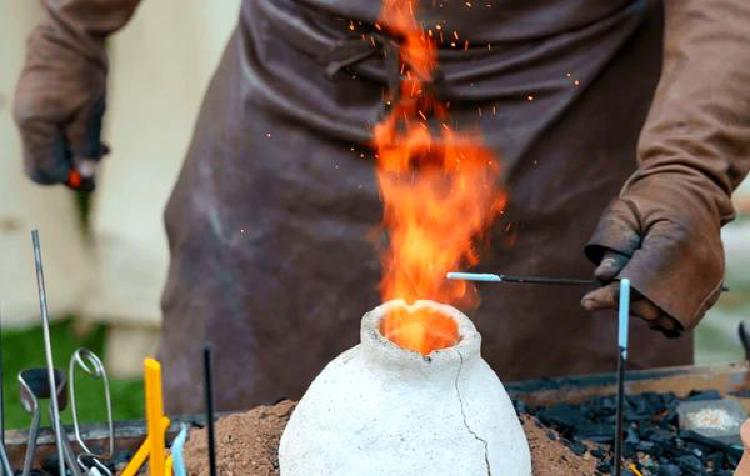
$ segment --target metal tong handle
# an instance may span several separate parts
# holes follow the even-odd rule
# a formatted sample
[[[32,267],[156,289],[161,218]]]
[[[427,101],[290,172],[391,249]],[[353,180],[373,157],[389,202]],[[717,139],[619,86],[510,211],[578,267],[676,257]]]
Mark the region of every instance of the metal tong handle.
[[[54,368],[51,344],[50,328],[46,295],[46,290],[41,253],[41,248],[38,230],[32,230],[31,235],[33,248],[41,318],[43,331],[45,354],[49,381],[49,385],[53,392],[57,387],[55,380]],[[60,462],[59,472],[60,476],[66,476],[65,469],[62,430],[60,420],[60,413],[57,398],[52,398],[51,402],[52,406],[52,421],[57,448],[58,459]]]
[[[115,445],[110,388],[106,370],[100,358],[93,352],[85,348],[78,348],[71,356],[69,364],[69,391],[71,411],[76,441],[84,452],[77,459],[78,463],[82,468],[87,466],[82,462],[81,457],[90,457],[97,468],[111,476],[109,469],[99,461],[99,458],[112,459]],[[77,366],[89,375],[95,378],[103,380],[109,437],[109,451],[107,456],[96,454],[88,448],[81,436],[77,412],[75,382],[75,370]]]

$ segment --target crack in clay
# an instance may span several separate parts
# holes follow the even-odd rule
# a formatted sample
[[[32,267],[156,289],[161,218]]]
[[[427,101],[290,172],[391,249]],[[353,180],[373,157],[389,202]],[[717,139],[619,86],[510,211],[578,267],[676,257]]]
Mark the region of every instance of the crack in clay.
[[[473,438],[482,443],[484,447],[484,457],[487,476],[492,476],[489,460],[488,449],[488,442],[477,434],[467,423],[467,417],[464,409],[462,396],[459,387],[459,379],[463,365],[463,355],[457,350],[455,350],[459,357],[459,367],[455,378],[454,385],[457,395],[464,425]]]

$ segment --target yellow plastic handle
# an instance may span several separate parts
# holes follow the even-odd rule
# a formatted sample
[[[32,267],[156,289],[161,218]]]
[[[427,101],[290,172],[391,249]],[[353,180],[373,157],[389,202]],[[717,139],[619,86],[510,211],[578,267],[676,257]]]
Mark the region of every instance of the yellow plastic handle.
[[[144,362],[144,375],[146,414],[146,426],[147,434],[146,438],[120,476],[135,476],[148,457],[149,463],[149,473],[151,476],[172,475],[172,463],[171,456],[167,457],[165,446],[165,433],[170,424],[170,419],[163,414],[163,406],[161,376],[161,366],[155,359],[147,358]]]
[[[172,456],[171,454],[166,458],[165,463],[165,469],[164,476],[172,476],[173,470],[173,463]]]
[[[141,445],[133,457],[120,475],[121,476],[134,476],[143,464],[148,456],[150,447],[148,438]]]

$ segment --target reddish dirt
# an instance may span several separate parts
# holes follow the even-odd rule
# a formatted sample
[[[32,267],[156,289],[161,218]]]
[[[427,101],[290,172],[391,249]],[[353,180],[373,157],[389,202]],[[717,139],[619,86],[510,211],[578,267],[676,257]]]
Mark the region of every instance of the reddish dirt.
[[[525,414],[522,418],[523,427],[531,450],[533,475],[538,476],[569,475],[595,476],[597,460],[587,452],[581,456],[575,455],[568,447],[561,443],[557,432],[544,426],[533,417]],[[555,439],[551,440],[550,435],[554,435]]]
[[[259,406],[247,412],[234,414],[220,418],[215,425],[217,448],[217,466],[218,474],[225,476],[279,476],[278,454],[277,454],[280,437],[296,402],[283,401],[273,406]],[[185,461],[189,476],[208,476],[207,439],[205,429],[192,429],[185,445]]]
[[[230,415],[219,419],[216,426],[218,473],[224,476],[279,476],[277,447],[281,435],[296,402],[284,401],[274,406],[259,406],[247,412]],[[528,415],[521,419],[532,452],[533,476],[556,476],[572,474],[587,476],[595,475],[596,459],[588,454],[577,456],[568,448],[562,444],[554,431],[543,426]],[[185,446],[185,458],[189,476],[208,476],[206,435],[204,429],[195,429],[190,432],[188,441]],[[549,439],[551,434],[555,434],[556,440]]]

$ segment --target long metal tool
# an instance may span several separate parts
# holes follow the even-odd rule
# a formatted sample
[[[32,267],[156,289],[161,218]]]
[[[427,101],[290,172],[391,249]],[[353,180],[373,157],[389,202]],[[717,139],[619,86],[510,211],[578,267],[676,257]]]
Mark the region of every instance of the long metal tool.
[[[23,407],[32,417],[23,468],[23,476],[31,475],[36,449],[36,442],[41,419],[42,410],[39,401],[50,400],[49,408],[50,420],[53,420],[52,402],[57,401],[60,408],[64,409],[66,404],[66,387],[67,383],[64,375],[60,370],[55,370],[56,387],[54,389],[50,387],[46,368],[22,370],[18,375],[20,400]],[[63,430],[62,438],[64,459],[58,463],[64,471],[66,463],[72,476],[82,476],[76,461],[75,456],[68,442],[67,436]]]
[[[18,375],[18,379],[20,386],[20,400],[24,409],[32,415],[32,419],[28,433],[28,437],[23,467],[22,476],[29,476],[31,472],[36,450],[38,432],[41,420],[41,413],[36,393],[42,393],[46,396],[52,392],[48,387],[48,382],[40,382],[40,374],[46,369],[28,369],[21,371]]]
[[[617,387],[616,426],[615,433],[613,471],[614,476],[621,476],[622,463],[621,460],[623,433],[625,393],[624,383],[628,349],[629,319],[630,293],[630,281],[624,278],[620,282],[618,329],[618,354]]]
[[[485,282],[507,282],[529,284],[552,285],[594,286],[599,286],[603,283],[593,279],[556,278],[539,276],[525,276],[466,272],[447,272],[446,278],[453,280],[463,280]]]
[[[32,230],[31,234],[33,247],[36,273],[36,277],[39,294],[40,311],[42,323],[45,349],[46,363],[48,372],[49,384],[51,389],[57,388],[55,381],[55,373],[52,353],[45,285],[40,246],[39,234],[38,230]],[[56,398],[52,398],[52,422],[56,441],[59,464],[60,476],[65,476],[65,461],[64,456],[59,406]]]
[[[463,272],[452,271],[446,274],[446,279],[457,280],[463,280],[479,282],[501,282],[527,284],[546,285],[583,286],[602,286],[608,284],[594,279],[561,278],[542,276],[534,276],[512,275],[483,273]],[[721,288],[721,292],[728,292],[729,288],[724,284]]]
[[[217,476],[215,441],[214,414],[213,385],[211,373],[212,353],[212,349],[209,344],[204,347],[203,359],[204,371],[204,385],[206,405],[206,424],[208,445],[209,467],[209,472],[210,476]]]
[[[96,468],[99,473],[107,476],[111,476],[111,472],[101,460],[111,461],[114,454],[114,427],[109,382],[104,365],[99,357],[91,351],[85,348],[78,348],[71,356],[69,363],[69,373],[68,377],[70,402],[75,438],[83,452],[76,458],[81,467]],[[109,445],[107,454],[98,454],[92,451],[85,443],[81,435],[77,412],[76,397],[75,374],[75,368],[79,367],[88,375],[103,381],[108,427]]]
[[[13,472],[8,458],[5,446],[5,402],[2,382],[3,382],[3,370],[2,347],[0,343],[0,462],[4,476],[13,476]],[[0,302],[0,331],[2,328],[3,303]]]

